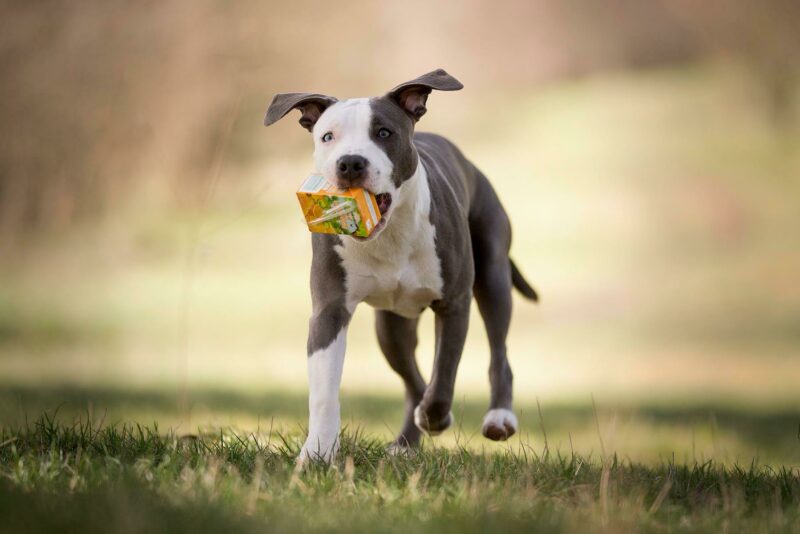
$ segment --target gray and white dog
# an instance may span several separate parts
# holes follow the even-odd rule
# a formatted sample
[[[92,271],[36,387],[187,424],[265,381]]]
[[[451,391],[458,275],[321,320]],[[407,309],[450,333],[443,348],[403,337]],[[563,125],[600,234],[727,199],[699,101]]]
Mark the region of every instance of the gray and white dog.
[[[375,194],[383,220],[368,238],[322,234],[312,234],[311,292],[313,307],[308,336],[309,432],[298,461],[313,459],[330,461],[337,452],[340,427],[339,395],[348,325],[358,303],[366,302],[376,309],[376,329],[380,346],[389,363],[405,382],[407,407],[404,426],[390,448],[400,449],[417,445],[423,431],[436,436],[453,422],[451,411],[457,369],[467,333],[471,300],[475,297],[487,331],[491,352],[489,375],[492,399],[482,427],[482,434],[491,440],[505,440],[516,432],[519,424],[512,410],[512,374],[506,355],[506,339],[512,310],[512,285],[530,300],[538,297],[509,258],[511,231],[509,220],[489,181],[449,140],[431,133],[415,133],[415,123],[425,114],[427,97],[432,90],[455,91],[464,86],[440,68],[398,86],[382,97],[342,100],[315,93],[276,94],[266,114],[264,125],[273,124],[295,108],[302,113],[299,123],[313,134],[316,171],[341,188],[362,187]],[[430,383],[426,385],[415,360],[419,316],[428,307],[435,313],[435,357]]]

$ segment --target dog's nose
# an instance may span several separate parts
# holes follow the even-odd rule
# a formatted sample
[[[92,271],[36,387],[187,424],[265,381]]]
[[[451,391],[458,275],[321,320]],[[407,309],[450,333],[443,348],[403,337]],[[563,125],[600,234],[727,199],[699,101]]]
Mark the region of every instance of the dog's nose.
[[[362,177],[368,165],[368,160],[361,156],[357,155],[347,155],[340,157],[337,161],[337,177],[342,180],[352,182]]]

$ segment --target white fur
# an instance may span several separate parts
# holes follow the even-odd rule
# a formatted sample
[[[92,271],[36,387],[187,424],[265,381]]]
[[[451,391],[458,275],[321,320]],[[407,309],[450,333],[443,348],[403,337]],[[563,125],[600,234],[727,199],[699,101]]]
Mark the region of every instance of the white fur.
[[[315,147],[314,156],[316,171],[324,176],[331,183],[338,183],[336,175],[337,160],[344,155],[359,155],[368,160],[367,177],[363,186],[374,194],[387,193],[395,194],[396,189],[392,181],[393,163],[386,154],[370,137],[370,128],[372,117],[372,111],[368,97],[341,101],[331,106],[323,113],[313,129]],[[324,143],[321,138],[328,132],[333,133],[333,140]]]
[[[435,250],[435,228],[430,222],[430,193],[426,170],[420,162],[414,175],[400,186],[393,200],[392,217],[376,240],[363,241],[347,238],[343,239],[342,245],[336,247],[346,273],[347,304],[351,306],[363,301],[378,309],[388,310],[409,318],[415,318],[434,300],[441,298],[443,285],[440,262]]]
[[[317,350],[308,357],[309,401],[309,434],[298,459],[301,463],[313,459],[319,459],[329,462],[334,458],[339,446],[338,440],[340,427],[340,413],[339,394],[346,344],[347,327],[344,327],[339,333],[332,343],[327,347]]]
[[[510,410],[502,408],[497,409],[492,409],[488,411],[484,418],[482,427],[485,429],[490,426],[494,426],[498,428],[504,428],[508,426],[514,429],[515,433],[518,429],[518,422],[514,413]]]

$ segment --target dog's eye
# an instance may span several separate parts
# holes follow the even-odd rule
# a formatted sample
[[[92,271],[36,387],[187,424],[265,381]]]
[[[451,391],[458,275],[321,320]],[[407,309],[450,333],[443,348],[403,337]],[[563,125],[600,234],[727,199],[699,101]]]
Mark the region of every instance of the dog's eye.
[[[381,128],[378,132],[378,137],[384,139],[385,139],[391,136],[391,131],[385,128]]]
[[[332,132],[327,132],[322,136],[321,140],[326,143],[332,140],[333,140],[333,136]]]

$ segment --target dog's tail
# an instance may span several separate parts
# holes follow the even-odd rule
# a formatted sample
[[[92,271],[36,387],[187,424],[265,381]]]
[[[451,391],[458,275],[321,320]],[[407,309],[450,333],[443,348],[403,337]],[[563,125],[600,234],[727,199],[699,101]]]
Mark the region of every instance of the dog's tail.
[[[525,279],[513,261],[509,258],[510,266],[511,264],[512,280],[513,286],[527,298],[535,302],[540,301],[537,293]]]

